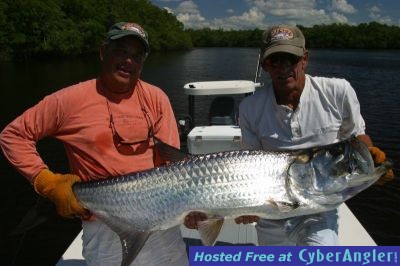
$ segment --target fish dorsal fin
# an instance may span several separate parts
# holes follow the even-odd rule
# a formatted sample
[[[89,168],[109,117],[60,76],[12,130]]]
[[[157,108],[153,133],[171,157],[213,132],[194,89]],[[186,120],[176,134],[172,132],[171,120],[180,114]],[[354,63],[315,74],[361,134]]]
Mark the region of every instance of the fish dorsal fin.
[[[155,147],[162,158],[168,161],[173,162],[179,161],[184,159],[189,156],[189,155],[170,145],[161,141],[161,140],[153,136],[154,140],[154,143]]]
[[[139,253],[145,244],[145,243],[150,236],[152,232],[148,231],[133,231],[135,232],[130,232],[125,236],[120,236],[121,243],[122,247],[122,259],[121,266],[128,266],[132,263]]]
[[[212,218],[204,221],[199,222],[198,225],[198,229],[199,233],[202,243],[206,246],[210,246],[214,244],[220,232],[224,222],[224,219],[218,218]]]

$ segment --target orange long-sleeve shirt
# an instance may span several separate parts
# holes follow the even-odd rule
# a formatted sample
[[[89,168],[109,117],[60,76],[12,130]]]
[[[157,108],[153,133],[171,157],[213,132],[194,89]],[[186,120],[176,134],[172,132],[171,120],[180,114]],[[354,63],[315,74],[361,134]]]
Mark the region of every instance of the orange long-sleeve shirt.
[[[148,169],[163,163],[161,159],[154,154],[153,140],[147,141],[150,125],[153,124],[154,134],[157,138],[170,145],[179,148],[179,137],[175,118],[169,100],[163,91],[156,87],[139,80],[134,91],[121,95],[105,93],[98,80],[92,79],[60,90],[46,97],[36,105],[26,111],[7,126],[0,134],[0,145],[6,157],[17,170],[22,173],[31,183],[41,170],[47,167],[36,150],[36,142],[45,137],[50,136],[62,141],[66,151],[72,173],[78,175],[85,181],[110,177]],[[122,145],[112,130],[110,122],[112,116],[117,134],[134,144]],[[146,120],[145,111],[149,115]],[[144,107],[145,113],[140,107]]]

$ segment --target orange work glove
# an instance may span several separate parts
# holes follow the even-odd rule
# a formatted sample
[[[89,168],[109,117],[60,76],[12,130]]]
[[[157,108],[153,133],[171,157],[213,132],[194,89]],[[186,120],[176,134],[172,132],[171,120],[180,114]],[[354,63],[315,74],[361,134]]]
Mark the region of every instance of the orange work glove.
[[[379,164],[383,163],[386,159],[386,156],[384,152],[377,147],[370,147],[368,148],[371,154],[375,164]],[[386,182],[388,182],[394,179],[394,174],[391,168],[386,172],[386,174],[381,177],[375,184],[383,186]]]
[[[36,192],[42,196],[50,199],[56,206],[58,214],[64,217],[71,218],[78,216],[83,219],[89,219],[90,215],[89,211],[82,206],[78,201],[75,196],[72,190],[72,185],[77,182],[81,182],[80,176],[69,174],[56,174],[47,169],[43,169],[36,177],[33,185]]]

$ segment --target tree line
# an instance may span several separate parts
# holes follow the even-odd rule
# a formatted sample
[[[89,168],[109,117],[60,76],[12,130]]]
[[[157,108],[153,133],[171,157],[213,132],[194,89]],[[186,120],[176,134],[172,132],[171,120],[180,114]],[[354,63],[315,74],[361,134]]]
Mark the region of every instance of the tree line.
[[[400,49],[400,27],[396,26],[391,26],[373,22],[356,25],[339,24],[321,25],[317,25],[310,27],[298,26],[302,31],[306,39],[306,47],[311,48],[351,49]],[[261,38],[262,34],[265,29],[241,30],[232,30],[228,31],[220,30],[212,30],[207,28],[198,30],[186,30],[190,35],[193,45],[199,47],[259,47],[261,43]]]
[[[195,47],[259,47],[263,29],[235,30],[209,29],[185,29],[182,23],[178,21],[174,15],[153,5],[149,0],[121,0],[117,1],[107,0],[1,0],[0,5],[0,60],[39,57],[73,56],[97,53],[109,27],[116,22],[123,21],[133,21],[142,25],[148,33],[152,51],[185,50]],[[357,25],[336,24],[307,27],[300,26],[306,38],[306,47],[311,48],[343,48],[366,49],[400,49],[400,27],[371,22]]]
[[[103,42],[109,27],[116,22],[125,21],[132,21],[141,24],[149,35],[152,50],[189,49],[193,46],[190,37],[184,30],[183,24],[176,19],[172,14],[151,4],[150,0],[121,0],[117,1],[107,0],[0,0],[0,59],[39,57],[48,56],[71,56],[94,53],[98,52],[99,45]]]

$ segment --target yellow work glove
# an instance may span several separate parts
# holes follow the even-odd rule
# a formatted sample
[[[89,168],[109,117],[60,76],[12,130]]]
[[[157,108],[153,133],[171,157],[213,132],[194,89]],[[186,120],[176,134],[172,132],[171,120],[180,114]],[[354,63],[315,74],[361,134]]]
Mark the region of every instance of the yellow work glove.
[[[377,147],[370,147],[368,148],[371,154],[375,164],[379,164],[383,163],[386,159],[386,156],[384,152]],[[381,177],[375,184],[380,185],[384,185],[385,183],[390,181],[394,179],[394,174],[391,168],[386,173],[386,174]]]
[[[47,169],[43,169],[36,177],[33,185],[36,192],[42,196],[50,199],[56,206],[58,214],[64,217],[71,218],[79,216],[83,219],[90,217],[89,211],[84,208],[78,201],[75,196],[72,190],[72,185],[77,182],[81,182],[80,176],[69,174],[58,174],[54,173]]]

